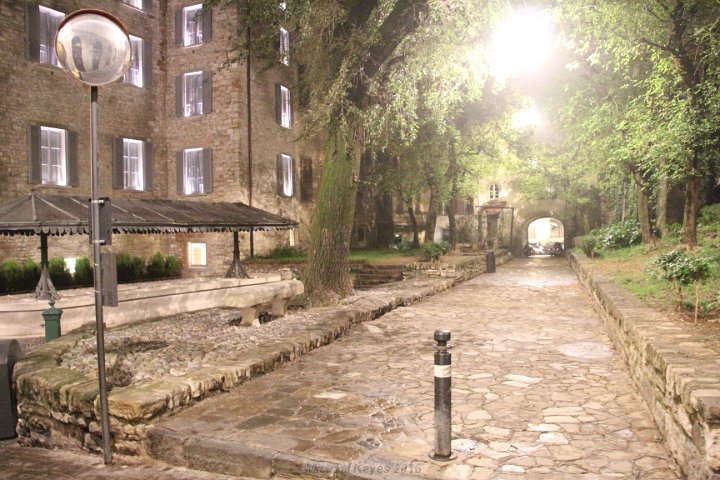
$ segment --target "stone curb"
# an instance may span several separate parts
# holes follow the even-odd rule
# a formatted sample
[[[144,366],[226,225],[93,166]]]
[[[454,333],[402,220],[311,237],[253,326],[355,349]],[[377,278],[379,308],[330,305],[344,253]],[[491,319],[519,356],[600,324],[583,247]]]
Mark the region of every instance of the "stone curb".
[[[402,474],[383,469],[381,463],[371,464],[361,461],[350,464],[318,460],[295,454],[267,448],[220,441],[201,436],[189,439],[166,427],[156,426],[147,433],[148,454],[174,465],[192,469],[210,471],[223,474],[262,479],[270,479],[277,475],[284,477],[298,477],[311,479],[371,480],[388,479],[407,480],[428,478],[423,476]]]
[[[591,296],[605,323],[610,337],[628,365],[631,377],[664,437],[666,445],[689,480],[720,479],[720,363],[717,352],[705,347],[701,338],[688,334],[660,312],[649,307],[642,301],[603,275],[593,275],[587,268],[588,260],[574,253],[568,253],[568,260],[583,286]]]
[[[143,444],[150,429],[158,420],[220,391],[225,390],[270,371],[344,335],[356,324],[377,318],[387,312],[449,288],[484,271],[485,257],[473,257],[459,267],[456,276],[417,277],[384,286],[385,290],[392,289],[392,293],[376,293],[370,290],[364,292],[362,297],[342,310],[333,312],[300,335],[284,339],[265,342],[247,353],[231,365],[220,365],[195,371],[182,377],[162,378],[149,385],[113,389],[107,396],[115,450],[123,454],[140,455],[146,453]],[[100,442],[98,386],[96,380],[57,366],[55,359],[65,351],[74,347],[79,339],[93,333],[88,329],[60,338],[19,362],[15,369],[14,378],[18,388],[19,434],[24,442],[47,446],[71,446],[97,451]],[[506,261],[506,256],[500,256],[499,263]]]

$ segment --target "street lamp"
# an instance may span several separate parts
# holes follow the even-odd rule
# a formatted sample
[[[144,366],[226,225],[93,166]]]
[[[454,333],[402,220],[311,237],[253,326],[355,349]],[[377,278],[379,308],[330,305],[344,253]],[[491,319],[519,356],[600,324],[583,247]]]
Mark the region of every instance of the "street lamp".
[[[99,10],[90,9],[77,11],[67,16],[59,25],[55,43],[59,63],[70,76],[91,87],[90,115],[91,119],[91,195],[90,206],[91,228],[90,234],[93,251],[98,373],[103,443],[104,463],[109,464],[112,459],[106,385],[103,313],[103,297],[101,247],[107,241],[101,237],[100,218],[100,208],[103,201],[99,197],[99,177],[97,115],[98,86],[110,83],[122,77],[130,66],[132,51],[127,29],[120,21],[108,13]]]
[[[553,23],[548,13],[542,10],[524,8],[513,12],[498,24],[493,32],[490,47],[490,60],[493,76],[501,82],[522,72],[530,72],[536,69],[544,62],[554,43]]]

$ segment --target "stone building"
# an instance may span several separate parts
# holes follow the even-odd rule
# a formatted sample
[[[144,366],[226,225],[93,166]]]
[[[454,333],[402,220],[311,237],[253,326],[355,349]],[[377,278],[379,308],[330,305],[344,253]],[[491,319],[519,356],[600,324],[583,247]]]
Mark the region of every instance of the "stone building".
[[[300,227],[295,231],[241,233],[242,253],[261,253],[274,247],[307,243],[321,151],[312,141],[297,142],[301,127],[292,96],[297,72],[292,62],[292,48],[287,30],[278,30],[278,60],[276,68],[255,67],[252,61],[227,64],[240,13],[227,7],[204,13],[201,0],[2,0],[0,8],[0,166],[4,187],[0,192],[0,203],[31,193],[90,195],[89,88],[70,78],[58,65],[54,50],[54,35],[64,15],[83,8],[99,8],[119,18],[129,30],[133,51],[133,65],[122,80],[99,88],[99,143],[101,195],[113,198],[166,199],[242,202],[299,221]],[[112,250],[147,257],[158,251],[180,257],[186,274],[219,275],[229,267],[232,257],[232,234],[114,235]],[[49,256],[71,258],[91,254],[87,238],[78,235],[51,238]],[[0,258],[39,258],[37,238],[0,237]]]

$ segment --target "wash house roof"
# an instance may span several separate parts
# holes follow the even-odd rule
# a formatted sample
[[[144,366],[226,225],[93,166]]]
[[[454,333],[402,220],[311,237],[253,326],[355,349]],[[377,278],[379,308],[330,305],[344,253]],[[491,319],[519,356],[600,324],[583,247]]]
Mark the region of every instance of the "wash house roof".
[[[112,228],[115,233],[169,233],[192,232],[216,232],[288,229],[297,228],[297,222],[241,203],[162,200],[112,199]],[[33,193],[0,205],[0,235],[39,235],[89,234],[89,198],[81,196],[51,195]]]

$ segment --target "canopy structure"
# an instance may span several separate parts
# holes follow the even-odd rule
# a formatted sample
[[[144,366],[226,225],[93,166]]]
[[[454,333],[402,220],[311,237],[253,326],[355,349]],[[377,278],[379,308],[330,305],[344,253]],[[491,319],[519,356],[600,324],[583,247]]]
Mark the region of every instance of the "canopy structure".
[[[233,263],[228,271],[228,276],[248,277],[240,262],[238,231],[245,231],[257,231],[294,229],[299,225],[296,221],[241,203],[162,200],[118,199],[111,202],[111,226],[114,233],[141,234],[159,234],[205,232],[233,232]],[[0,205],[0,235],[22,235],[26,236],[39,235],[41,239],[41,278],[35,293],[38,298],[59,298],[47,271],[48,260],[47,247],[47,237],[70,234],[89,234],[90,201],[88,197],[32,193]]]
[[[297,228],[297,222],[242,203],[162,200],[112,199],[112,228],[115,233],[138,233],[225,232],[288,229]],[[33,193],[0,205],[0,235],[42,235],[89,234],[89,199],[81,196],[49,195]]]

